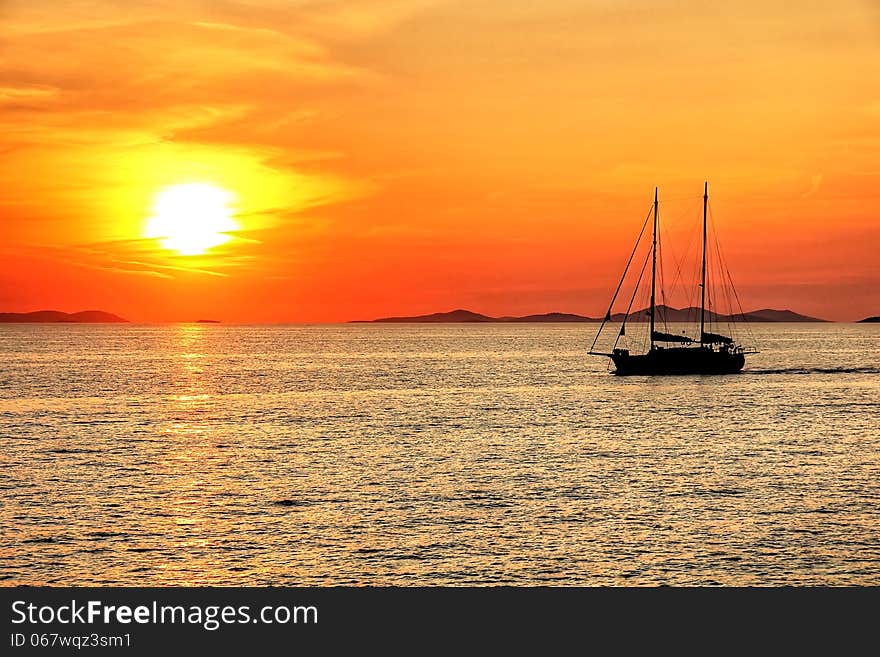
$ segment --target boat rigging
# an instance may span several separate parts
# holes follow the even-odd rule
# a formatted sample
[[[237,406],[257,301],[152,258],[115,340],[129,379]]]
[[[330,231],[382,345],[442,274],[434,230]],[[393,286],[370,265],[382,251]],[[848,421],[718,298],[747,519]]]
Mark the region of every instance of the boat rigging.
[[[680,317],[694,308],[677,311],[665,304],[657,305],[658,273],[658,244],[662,252],[659,228],[659,192],[656,187],[652,209],[646,218],[589,353],[593,355],[609,357],[615,366],[615,374],[624,375],[727,374],[738,373],[743,369],[746,355],[758,352],[741,344],[732,335],[735,314],[746,320],[738,296],[716,244],[717,258],[723,270],[721,280],[727,290],[732,291],[740,312],[721,315],[707,308],[708,196],[708,182],[704,187],[702,214],[702,242],[700,274],[699,338],[693,339],[684,330],[681,334],[670,333],[667,325],[670,314]],[[644,260],[627,307],[623,314],[611,314],[644,235],[648,222],[652,218],[653,227],[650,253],[651,269],[650,300],[648,308],[643,311],[649,321],[648,339],[649,345],[646,353],[633,353],[629,347],[619,346],[626,334],[628,320],[639,321],[640,313],[633,315],[631,311],[647,265],[648,256]],[[606,326],[617,322],[621,323],[610,352],[596,350],[596,346]],[[730,325],[730,335],[714,332],[712,324],[726,319]],[[663,312],[664,331],[657,330],[658,312]],[[665,293],[661,287],[661,293],[665,301]],[[709,293],[708,302],[713,299]]]

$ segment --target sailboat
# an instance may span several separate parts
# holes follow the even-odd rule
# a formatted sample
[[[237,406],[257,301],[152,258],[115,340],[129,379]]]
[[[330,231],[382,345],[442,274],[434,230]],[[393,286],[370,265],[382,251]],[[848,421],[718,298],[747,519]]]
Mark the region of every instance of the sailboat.
[[[650,253],[651,271],[650,307],[645,311],[649,319],[649,347],[645,353],[632,353],[631,349],[618,346],[624,336],[636,290],[625,313],[612,349],[608,352],[596,351],[595,347],[604,328],[612,319],[612,310],[633,260],[647,224],[647,218],[601,325],[589,353],[593,355],[609,357],[615,366],[617,375],[731,374],[740,372],[744,368],[746,355],[757,352],[738,343],[733,337],[707,330],[707,321],[718,317],[714,312],[707,315],[707,228],[708,182],[704,185],[703,206],[701,270],[700,284],[701,302],[699,310],[699,338],[692,338],[684,333],[678,334],[657,330],[657,317],[659,308],[656,302],[657,286],[658,227],[658,189],[655,188],[653,208],[653,239]],[[636,289],[643,278],[640,273]],[[669,310],[664,304],[662,310]],[[740,306],[740,316],[744,314]]]

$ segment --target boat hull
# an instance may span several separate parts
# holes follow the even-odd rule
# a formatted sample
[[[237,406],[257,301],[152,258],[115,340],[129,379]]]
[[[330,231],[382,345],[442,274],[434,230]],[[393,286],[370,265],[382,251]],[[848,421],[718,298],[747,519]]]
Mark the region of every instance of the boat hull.
[[[702,347],[683,347],[679,348],[656,348],[645,354],[633,355],[624,350],[617,351],[610,356],[616,367],[615,374],[623,376],[628,375],[650,375],[731,374],[738,373],[743,369],[745,362],[744,354],[740,352],[717,350]]]

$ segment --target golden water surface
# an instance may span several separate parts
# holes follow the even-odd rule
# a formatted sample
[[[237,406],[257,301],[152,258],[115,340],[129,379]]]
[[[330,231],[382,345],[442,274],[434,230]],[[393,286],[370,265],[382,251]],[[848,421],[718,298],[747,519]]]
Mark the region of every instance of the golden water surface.
[[[760,325],[752,327],[763,353],[749,357],[744,374],[724,377],[617,378],[608,374],[606,362],[585,355],[595,327],[572,325],[117,326],[9,325],[0,327],[0,584],[117,585],[658,585],[880,584],[880,325]]]

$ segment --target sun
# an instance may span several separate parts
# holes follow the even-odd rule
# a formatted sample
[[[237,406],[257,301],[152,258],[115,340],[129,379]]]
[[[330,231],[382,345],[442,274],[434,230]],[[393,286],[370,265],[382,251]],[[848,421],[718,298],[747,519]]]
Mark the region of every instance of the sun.
[[[216,185],[205,183],[188,183],[165,187],[155,197],[152,216],[147,221],[145,232],[147,238],[159,239],[164,248],[175,251],[182,255],[202,255],[212,248],[228,242],[232,237],[228,234],[241,228],[232,217],[233,211],[230,205],[235,198],[232,193]]]

